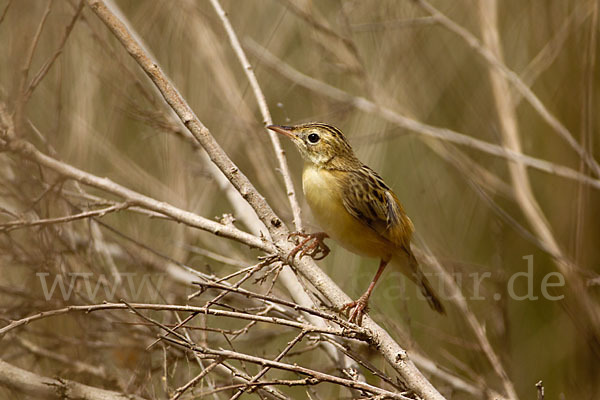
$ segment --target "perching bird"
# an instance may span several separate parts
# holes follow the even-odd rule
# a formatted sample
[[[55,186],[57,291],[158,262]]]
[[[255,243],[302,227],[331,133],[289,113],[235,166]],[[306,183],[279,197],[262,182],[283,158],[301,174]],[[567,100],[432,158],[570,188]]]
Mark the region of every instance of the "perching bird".
[[[350,321],[358,322],[361,315],[367,307],[369,298],[376,284],[388,263],[398,266],[407,277],[419,286],[430,306],[439,313],[445,313],[444,308],[434,292],[412,252],[410,242],[414,227],[396,196],[379,175],[358,159],[341,131],[330,125],[322,123],[308,123],[294,126],[270,125],[266,128],[287,136],[293,141],[305,161],[302,178],[304,195],[317,222],[325,232],[301,235],[307,238],[290,254],[292,258],[310,239],[315,241],[301,252],[324,257],[330,251],[322,242],[325,237],[330,237],[350,251],[363,256],[379,258],[381,265],[365,293],[357,300],[345,305],[342,310],[351,309]]]

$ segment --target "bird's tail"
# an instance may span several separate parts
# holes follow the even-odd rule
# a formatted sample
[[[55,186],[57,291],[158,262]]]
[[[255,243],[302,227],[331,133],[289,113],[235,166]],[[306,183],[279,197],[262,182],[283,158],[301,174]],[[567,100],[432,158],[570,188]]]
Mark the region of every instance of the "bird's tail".
[[[437,312],[444,315],[446,313],[445,309],[424,273],[420,267],[416,259],[410,250],[402,253],[402,257],[398,256],[394,256],[395,263],[400,265],[404,274],[420,288],[421,292],[427,301],[430,307]]]

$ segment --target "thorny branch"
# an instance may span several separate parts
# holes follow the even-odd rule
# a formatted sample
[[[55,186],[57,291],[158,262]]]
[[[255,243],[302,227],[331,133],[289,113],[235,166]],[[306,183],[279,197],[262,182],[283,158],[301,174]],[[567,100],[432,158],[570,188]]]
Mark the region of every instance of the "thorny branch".
[[[200,357],[213,359],[218,358],[234,359],[278,369],[294,372],[313,378],[312,385],[321,382],[328,382],[378,395],[384,398],[407,400],[411,400],[410,398],[402,394],[381,389],[363,382],[346,379],[313,370],[296,365],[284,363],[263,358],[244,354],[232,351],[203,348],[193,345],[189,345],[184,342],[180,342],[173,339],[167,338],[170,342],[198,353]]]
[[[130,309],[128,308],[170,311],[179,311],[233,318],[279,325],[296,328],[311,333],[323,333],[353,339],[359,339],[364,338],[364,333],[362,329],[356,328],[352,330],[327,327],[318,327],[282,318],[262,316],[253,314],[215,309],[206,307],[184,306],[165,304],[137,304],[107,303],[107,304],[76,306],[71,306],[60,309],[42,312],[10,323],[0,329],[0,338],[12,330],[34,321],[73,312],[83,312],[88,313],[100,310],[115,309]],[[173,330],[164,326],[160,326],[169,332],[181,338],[179,334]]]

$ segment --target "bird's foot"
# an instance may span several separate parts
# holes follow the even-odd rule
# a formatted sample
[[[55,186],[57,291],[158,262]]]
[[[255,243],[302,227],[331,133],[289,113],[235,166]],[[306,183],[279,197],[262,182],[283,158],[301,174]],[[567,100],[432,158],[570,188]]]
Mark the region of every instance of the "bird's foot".
[[[368,311],[368,303],[369,297],[366,292],[360,298],[355,301],[345,304],[340,310],[340,312],[344,312],[346,310],[350,310],[350,314],[349,317],[348,322],[353,323],[360,324],[362,317],[362,315]]]
[[[324,232],[319,232],[308,234],[300,232],[294,232],[289,235],[288,239],[295,239],[297,245],[289,254],[287,258],[287,262],[291,262],[298,252],[301,259],[305,254],[316,260],[324,259],[329,254],[330,250],[328,246],[324,243],[324,239],[330,237]]]

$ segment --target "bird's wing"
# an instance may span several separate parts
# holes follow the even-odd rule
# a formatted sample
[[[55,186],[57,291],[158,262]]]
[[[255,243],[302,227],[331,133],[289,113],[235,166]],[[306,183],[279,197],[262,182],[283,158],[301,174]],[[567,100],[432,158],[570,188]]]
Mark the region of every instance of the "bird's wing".
[[[343,196],[343,204],[347,211],[354,217],[397,246],[405,249],[410,252],[410,240],[414,227],[411,220],[406,214],[396,196],[379,175],[366,166],[356,171],[347,172]]]

